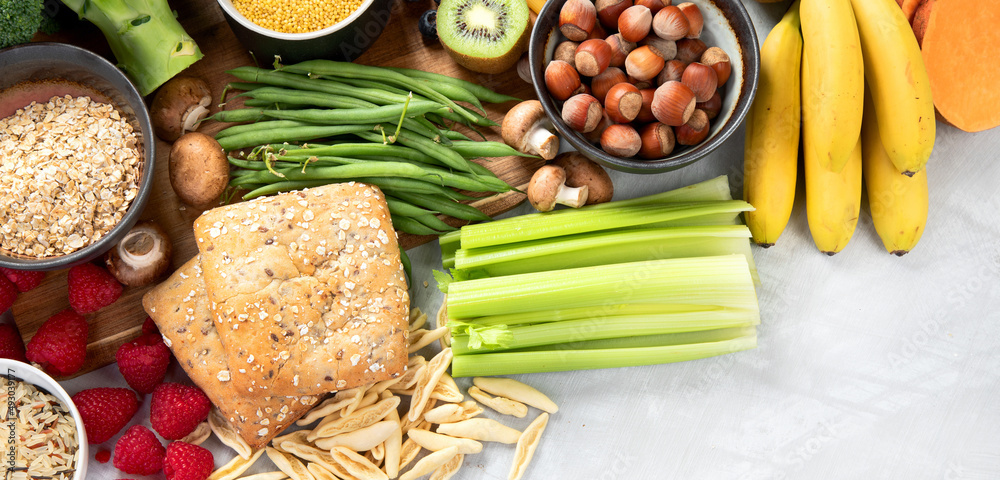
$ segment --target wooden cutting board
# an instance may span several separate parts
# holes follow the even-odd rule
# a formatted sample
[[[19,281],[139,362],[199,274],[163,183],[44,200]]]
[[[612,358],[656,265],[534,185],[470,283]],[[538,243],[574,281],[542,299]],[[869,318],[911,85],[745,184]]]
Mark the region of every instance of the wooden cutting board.
[[[393,0],[392,14],[383,34],[357,62],[365,64],[417,68],[465,79],[518,98],[534,98],[533,89],[512,71],[497,75],[476,74],[456,65],[436,41],[425,41],[418,30],[417,19],[433,3],[429,0],[416,2]],[[211,87],[216,98],[220,98],[224,85],[233,79],[223,72],[228,69],[255,63],[237,40],[225,21],[221,10],[214,0],[171,0],[170,4],[178,13],[179,20],[201,48],[206,57],[184,72],[205,79]],[[126,289],[117,303],[89,316],[88,361],[78,375],[114,363],[114,353],[121,344],[138,336],[146,314],[141,307],[141,297],[150,287]],[[170,145],[157,139],[155,183],[142,217],[155,220],[167,229],[174,243],[173,266],[177,267],[196,254],[197,249],[193,238],[192,223],[202,212],[179,203],[168,182],[167,161]],[[15,320],[26,343],[47,318],[69,307],[66,291],[66,271],[49,272],[39,287],[20,296],[12,309]],[[114,60],[100,31],[84,21],[54,36],[39,36],[35,40],[57,41],[79,45]],[[542,161],[517,157],[496,158],[484,164],[512,186],[524,186]],[[513,192],[478,201],[474,204],[487,214],[493,216],[512,209],[524,200],[524,194]],[[513,103],[486,106],[488,117],[499,123]],[[432,241],[434,237],[402,235],[399,242],[407,249]],[[199,131],[213,135],[226,125],[208,121]],[[499,140],[499,127],[479,129],[491,140]]]

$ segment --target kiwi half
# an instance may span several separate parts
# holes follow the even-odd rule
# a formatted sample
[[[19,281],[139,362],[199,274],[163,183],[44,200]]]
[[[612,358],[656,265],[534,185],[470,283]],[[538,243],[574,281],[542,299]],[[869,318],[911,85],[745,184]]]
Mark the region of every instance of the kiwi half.
[[[473,71],[484,73],[500,73],[513,67],[528,44],[529,9],[525,0],[441,0],[437,13],[437,32],[441,43],[456,62]]]

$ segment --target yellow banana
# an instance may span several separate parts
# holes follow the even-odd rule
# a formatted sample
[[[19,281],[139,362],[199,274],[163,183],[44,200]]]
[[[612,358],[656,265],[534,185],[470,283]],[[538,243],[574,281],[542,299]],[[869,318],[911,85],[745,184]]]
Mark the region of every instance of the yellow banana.
[[[820,159],[807,150],[804,157],[806,204],[808,224],[815,244],[821,252],[832,255],[840,251],[847,245],[855,229],[860,210],[862,183],[862,170],[861,143],[859,138],[855,143],[855,148],[849,153],[847,162],[841,171],[833,172],[820,163]]]
[[[827,169],[838,172],[844,167],[859,138],[862,118],[864,75],[864,64],[859,36],[850,0],[802,0],[800,7],[801,25],[803,40],[802,79],[802,113],[804,150],[812,153],[814,159]]]
[[[929,80],[919,46],[905,17],[893,0],[852,0],[864,56],[865,73],[878,119],[882,144],[897,170],[911,176],[924,167],[931,154],[935,138],[935,114]]]
[[[898,256],[902,256],[913,248],[919,240],[925,228],[928,212],[928,187],[926,169],[922,169],[911,177],[901,174],[891,161],[882,143],[875,109],[871,108],[869,95],[866,95],[865,111],[862,132],[862,157],[864,182],[868,193],[869,205],[875,228],[887,251]]]
[[[786,227],[794,203],[800,129],[800,65],[802,50],[799,15],[799,2],[795,1],[782,19],[769,33],[761,49],[759,85],[754,102],[747,116],[744,158],[744,199],[756,209],[745,214],[746,223],[752,234],[754,242],[765,247],[772,246]]]
[[[527,0],[528,8],[537,15],[540,12],[544,5],[546,0]]]

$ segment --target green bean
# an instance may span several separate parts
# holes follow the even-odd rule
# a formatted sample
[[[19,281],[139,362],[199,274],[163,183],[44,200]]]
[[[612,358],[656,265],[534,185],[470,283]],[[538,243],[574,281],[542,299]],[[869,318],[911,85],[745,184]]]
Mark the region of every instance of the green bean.
[[[218,132],[215,136],[216,140],[237,134],[279,128],[306,126],[312,125],[310,123],[291,120],[273,120],[271,121],[265,121],[236,125],[229,127]]]
[[[254,122],[265,118],[262,109],[252,108],[244,108],[246,109],[222,110],[207,118],[215,121],[231,123]]]
[[[230,82],[227,86],[227,88],[237,90],[250,91],[265,87],[266,85],[260,83],[246,82]]]
[[[469,137],[462,133],[457,131],[448,129],[444,129],[443,132],[445,137],[451,140],[456,140],[473,141]]]
[[[436,231],[417,221],[409,217],[401,216],[391,218],[395,229],[410,234],[424,236],[437,236],[443,233]]]
[[[396,141],[406,146],[419,150],[428,155],[436,158],[449,167],[464,172],[471,172],[468,161],[448,147],[437,144],[425,138],[409,134],[404,131],[400,134]],[[380,140],[379,135],[368,132],[360,132],[355,134],[360,137],[372,142],[376,142]]]
[[[369,88],[380,89],[405,96],[411,93],[409,90],[392,86],[366,79],[359,78],[341,77],[337,76],[335,81],[336,81],[360,88]],[[414,100],[420,99],[427,100],[426,97],[418,95],[414,95]]]
[[[448,83],[465,89],[480,99],[489,103],[504,103],[510,101],[516,101],[521,102],[518,98],[500,94],[478,84],[464,80],[436,73],[413,69],[394,67],[384,67],[410,77],[419,78],[430,81],[432,84],[437,85]]]
[[[347,124],[393,122],[397,122],[405,110],[405,115],[419,115],[429,111],[441,108],[439,104],[431,102],[411,102],[409,106],[400,104],[363,108],[307,109],[295,110],[263,110],[264,115],[273,118],[287,120],[294,120],[316,124]]]
[[[534,158],[539,158],[533,155],[522,153],[504,143],[489,141],[454,141],[451,149],[465,158],[492,157],[515,156]]]
[[[382,138],[378,137],[378,143],[344,143],[332,145],[318,145],[305,148],[290,146],[284,146],[285,151],[279,158],[287,157],[316,156],[334,156],[355,157],[363,155],[387,155],[428,164],[443,165],[439,160],[418,150],[402,145],[385,145],[380,142]],[[283,147],[275,147],[279,149]]]
[[[497,179],[490,181],[488,177],[481,177],[469,175],[463,175],[417,162],[412,162],[405,160],[395,160],[381,161],[341,157],[299,157],[298,170],[305,163],[305,173],[313,172],[317,166],[330,165],[345,165],[371,163],[380,164],[397,164],[401,163],[414,166],[432,176],[413,175],[414,178],[421,178],[426,181],[457,189],[476,192],[493,192],[510,190],[510,186]],[[432,179],[437,176],[437,180]]]
[[[477,198],[466,195],[445,187],[432,183],[425,182],[418,179],[399,177],[362,177],[353,179],[359,182],[375,185],[384,191],[389,192],[397,196],[398,193],[411,193],[421,195],[436,195],[458,200],[472,200]]]
[[[375,107],[376,104],[350,96],[336,95],[314,91],[308,91],[268,86],[263,87],[241,94],[241,96],[248,96],[256,99],[263,100],[333,108],[366,108]]]
[[[349,125],[341,126],[313,126],[291,127],[276,130],[254,131],[225,137],[218,140],[224,151],[231,151],[236,149],[281,141],[288,141],[307,140],[351,133],[356,133],[370,130],[372,126],[362,125]]]
[[[465,89],[453,84],[443,82],[435,83],[421,79],[420,82],[425,84],[449,98],[455,101],[463,101],[473,105],[481,111],[485,111],[478,97]]]
[[[337,62],[319,59],[321,60],[309,60],[295,64],[281,67],[281,70],[310,75],[315,74],[340,77],[373,79],[403,87],[449,106],[457,113],[478,124],[480,119],[471,112],[423,82],[416,81],[391,70],[348,62]]]
[[[391,195],[418,206],[437,211],[443,214],[464,220],[477,221],[489,221],[492,219],[476,208],[466,204],[460,203],[444,198],[427,195],[416,195],[405,192],[397,192],[393,191]]]
[[[244,106],[251,108],[258,108],[272,110],[292,110],[301,108],[305,105],[286,103],[274,102],[249,98],[244,101]]]
[[[400,215],[412,217],[424,215],[433,215],[436,213],[398,199],[387,196],[386,201],[390,212],[393,216]]]
[[[241,199],[248,200],[261,196],[301,189],[318,187],[329,184],[329,181],[317,180],[312,180],[308,181],[292,181],[271,183],[255,189],[246,194]]]
[[[263,170],[267,168],[263,161],[247,160],[230,156],[227,157],[230,164],[236,167],[247,170]],[[238,175],[241,171],[233,171],[229,174],[232,176]]]
[[[437,134],[431,139],[439,143],[450,146],[452,144],[452,140],[446,136],[446,131],[441,130],[435,125],[423,116],[416,116],[409,118],[412,122],[420,125],[428,131],[434,132]]]
[[[307,167],[304,172],[298,168],[290,168],[275,170],[280,176],[270,171],[257,171],[257,178],[261,181],[274,181],[280,177],[285,181],[308,180],[332,180],[351,179],[359,177],[399,177],[421,179],[432,183],[438,176],[428,172],[414,165],[400,162],[370,162],[328,166],[319,166]]]
[[[457,230],[457,228],[446,223],[436,216],[431,214],[410,217],[430,228],[440,232],[447,232]]]

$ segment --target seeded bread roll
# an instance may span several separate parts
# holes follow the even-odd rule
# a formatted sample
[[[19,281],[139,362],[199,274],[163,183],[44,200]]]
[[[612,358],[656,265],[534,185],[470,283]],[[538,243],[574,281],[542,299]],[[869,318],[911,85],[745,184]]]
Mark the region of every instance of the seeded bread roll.
[[[256,199],[210,210],[194,221],[195,236],[202,260],[205,282],[215,321],[230,361],[232,381],[247,393],[278,396],[315,395],[394,378],[404,372],[407,361],[407,324],[409,299],[397,242],[383,195],[377,187],[351,182]]]
[[[180,268],[168,279],[147,293],[143,298],[144,308],[157,325],[166,342],[187,374],[220,410],[244,440],[254,449],[262,448],[267,442],[308,411],[319,399],[315,396],[287,397],[266,397],[247,393],[237,388],[230,380],[230,367],[218,332],[213,321],[205,290],[198,257],[195,257]]]

